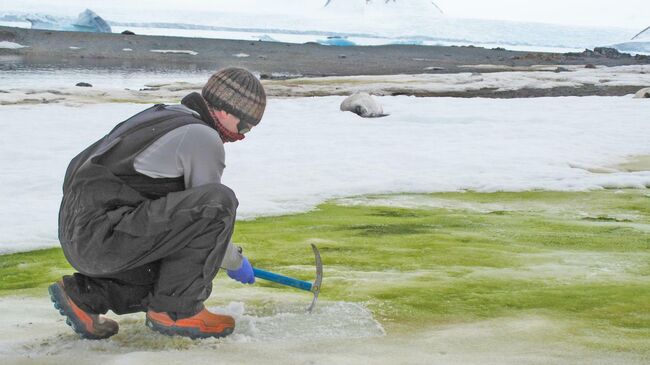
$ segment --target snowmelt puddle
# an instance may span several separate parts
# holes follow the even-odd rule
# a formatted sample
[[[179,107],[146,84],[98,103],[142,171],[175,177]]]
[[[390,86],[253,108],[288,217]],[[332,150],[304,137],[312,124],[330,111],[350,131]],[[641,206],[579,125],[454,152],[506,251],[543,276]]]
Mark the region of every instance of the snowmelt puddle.
[[[14,355],[27,354],[54,355],[81,350],[102,353],[127,353],[141,351],[150,351],[217,348],[231,344],[281,342],[294,341],[305,343],[328,339],[346,339],[377,337],[385,335],[383,328],[372,316],[371,312],[359,304],[347,302],[320,303],[312,314],[306,313],[304,305],[276,303],[270,308],[248,310],[243,302],[232,302],[224,307],[208,307],[214,312],[228,314],[236,319],[236,330],[231,336],[221,339],[192,340],[187,338],[166,336],[152,331],[145,326],[143,313],[115,317],[120,324],[120,333],[104,341],[82,340],[65,325],[61,317],[42,299],[38,299],[42,308],[48,307],[49,311],[41,311],[44,316],[51,317],[41,321],[32,319],[29,326],[25,325],[26,320],[15,319],[18,324],[8,326],[14,333],[9,341],[0,341],[0,354],[7,352]],[[34,333],[43,333],[35,330],[34,326],[47,326],[50,330],[55,329],[56,333],[46,337],[34,338]],[[0,301],[0,307],[5,307],[6,302],[16,299],[6,298]]]

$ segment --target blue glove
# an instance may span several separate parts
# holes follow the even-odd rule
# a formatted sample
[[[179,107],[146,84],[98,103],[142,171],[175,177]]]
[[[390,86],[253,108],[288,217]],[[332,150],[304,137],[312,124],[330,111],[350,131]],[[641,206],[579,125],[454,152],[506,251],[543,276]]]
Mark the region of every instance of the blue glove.
[[[254,284],[255,280],[254,274],[252,266],[247,258],[243,255],[242,263],[241,267],[236,270],[226,270],[229,277],[235,280],[245,284]]]

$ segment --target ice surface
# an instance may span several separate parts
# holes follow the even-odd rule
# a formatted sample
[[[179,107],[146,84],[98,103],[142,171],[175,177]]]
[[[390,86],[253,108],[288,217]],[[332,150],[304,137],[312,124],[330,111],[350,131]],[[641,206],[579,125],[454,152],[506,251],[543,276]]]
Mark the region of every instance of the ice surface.
[[[237,325],[235,332],[229,337],[222,339],[191,340],[184,338],[164,336],[153,332],[145,326],[143,313],[122,316],[108,315],[120,321],[120,333],[106,341],[81,341],[62,321],[58,313],[46,298],[28,298],[6,297],[0,299],[0,307],[3,311],[0,322],[5,329],[12,328],[0,334],[0,357],[13,356],[56,356],[86,353],[124,355],[146,351],[211,350],[256,343],[285,345],[292,342],[304,344],[335,339],[339,340],[383,337],[385,332],[379,323],[373,319],[372,314],[360,304],[344,302],[321,302],[312,314],[306,313],[303,305],[284,303],[274,303],[263,310],[250,310],[241,302],[231,302],[224,306],[207,306],[211,311],[234,316]]]
[[[638,188],[650,185],[650,171],[599,174],[571,166],[607,166],[624,161],[627,155],[650,155],[647,131],[650,102],[629,97],[573,97],[518,99],[491,99],[419,98],[400,96],[378,98],[389,117],[370,120],[338,110],[343,97],[270,99],[263,121],[245,141],[226,145],[227,165],[222,182],[234,189],[240,201],[238,217],[248,219],[262,215],[307,211],[327,199],[378,193],[451,191],[470,189],[481,191],[549,189],[570,191],[614,187]],[[64,172],[70,159],[88,145],[106,133],[117,123],[148,106],[139,104],[102,104],[74,107],[61,104],[0,106],[0,220],[0,252],[23,251],[38,247],[57,246],[57,215]]]
[[[330,339],[382,337],[385,333],[380,324],[374,320],[371,313],[361,305],[347,302],[321,303],[312,314],[306,313],[304,306],[286,304],[274,307],[272,311],[262,314],[249,314],[243,302],[231,302],[224,307],[208,307],[212,312],[230,315],[235,319],[237,326],[235,332],[225,339],[211,339],[196,341],[169,337],[153,333],[144,326],[144,314],[136,314],[124,317],[120,315],[120,335],[106,341],[97,342],[87,341],[86,350],[125,353],[146,350],[153,348],[170,350],[186,348],[207,348],[231,343],[280,342],[300,340],[309,342]],[[53,325],[62,333],[70,332],[68,336],[53,336],[44,340],[49,344],[40,347],[37,352],[52,354],[64,353],[78,347],[79,340],[68,328],[52,321]],[[28,353],[34,353],[31,342],[41,343],[43,339],[31,341],[27,338],[22,338],[20,347],[28,349]],[[7,346],[8,338],[0,339],[0,353],[7,351],[21,351],[15,346]],[[5,306],[10,299],[0,299],[0,307]],[[6,319],[10,322],[23,322],[18,318]],[[58,315],[48,303],[47,309]]]
[[[639,355],[581,347],[567,343],[565,334],[574,329],[572,322],[556,320],[539,315],[526,315],[466,323],[439,325],[425,330],[396,332],[385,336],[363,307],[348,303],[335,303],[323,306],[325,312],[312,317],[297,311],[282,309],[276,313],[239,315],[245,307],[235,302],[223,308],[237,317],[237,331],[227,339],[192,340],[155,334],[145,327],[142,314],[120,316],[120,333],[105,341],[80,340],[65,324],[46,298],[28,298],[2,297],[0,301],[0,323],[3,329],[0,333],[0,354],[3,364],[43,363],[48,364],[194,364],[280,364],[284,365],[327,364],[348,365],[367,364],[390,365],[398,364],[507,365],[566,363],[581,365],[629,364],[634,365],[648,363]],[[250,324],[254,322],[257,328],[254,332]],[[329,336],[338,331],[336,338]]]

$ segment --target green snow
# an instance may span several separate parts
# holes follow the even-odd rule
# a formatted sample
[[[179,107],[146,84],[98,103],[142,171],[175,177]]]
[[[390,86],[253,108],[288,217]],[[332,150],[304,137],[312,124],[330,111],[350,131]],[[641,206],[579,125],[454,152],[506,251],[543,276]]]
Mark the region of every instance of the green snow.
[[[361,302],[368,307],[389,333],[479,320],[534,315],[567,324],[565,340],[600,349],[650,354],[650,193],[646,190],[605,190],[589,192],[451,193],[366,196],[328,202],[307,213],[237,222],[234,241],[242,245],[255,266],[308,280],[314,277],[314,259],[309,244],[316,243],[322,255],[325,271],[321,300]],[[0,294],[44,295],[44,287],[67,272],[72,272],[59,248],[0,256]],[[256,288],[272,286],[289,294],[297,291],[260,281]],[[226,290],[237,291],[240,287],[228,285]]]

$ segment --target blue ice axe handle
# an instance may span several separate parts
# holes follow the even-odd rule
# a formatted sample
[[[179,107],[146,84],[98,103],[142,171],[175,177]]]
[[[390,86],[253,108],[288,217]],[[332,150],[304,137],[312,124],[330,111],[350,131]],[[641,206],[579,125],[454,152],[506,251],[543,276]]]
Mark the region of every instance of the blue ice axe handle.
[[[258,278],[289,286],[303,290],[312,292],[314,296],[311,304],[308,308],[307,311],[311,313],[316,303],[320,291],[323,274],[322,263],[319,251],[313,243],[312,248],[315,255],[316,267],[316,280],[312,283],[267,271],[257,268],[253,268],[254,276]]]
[[[254,276],[258,278],[266,280],[307,291],[312,291],[312,283],[278,274],[260,269],[256,268],[253,268]]]

